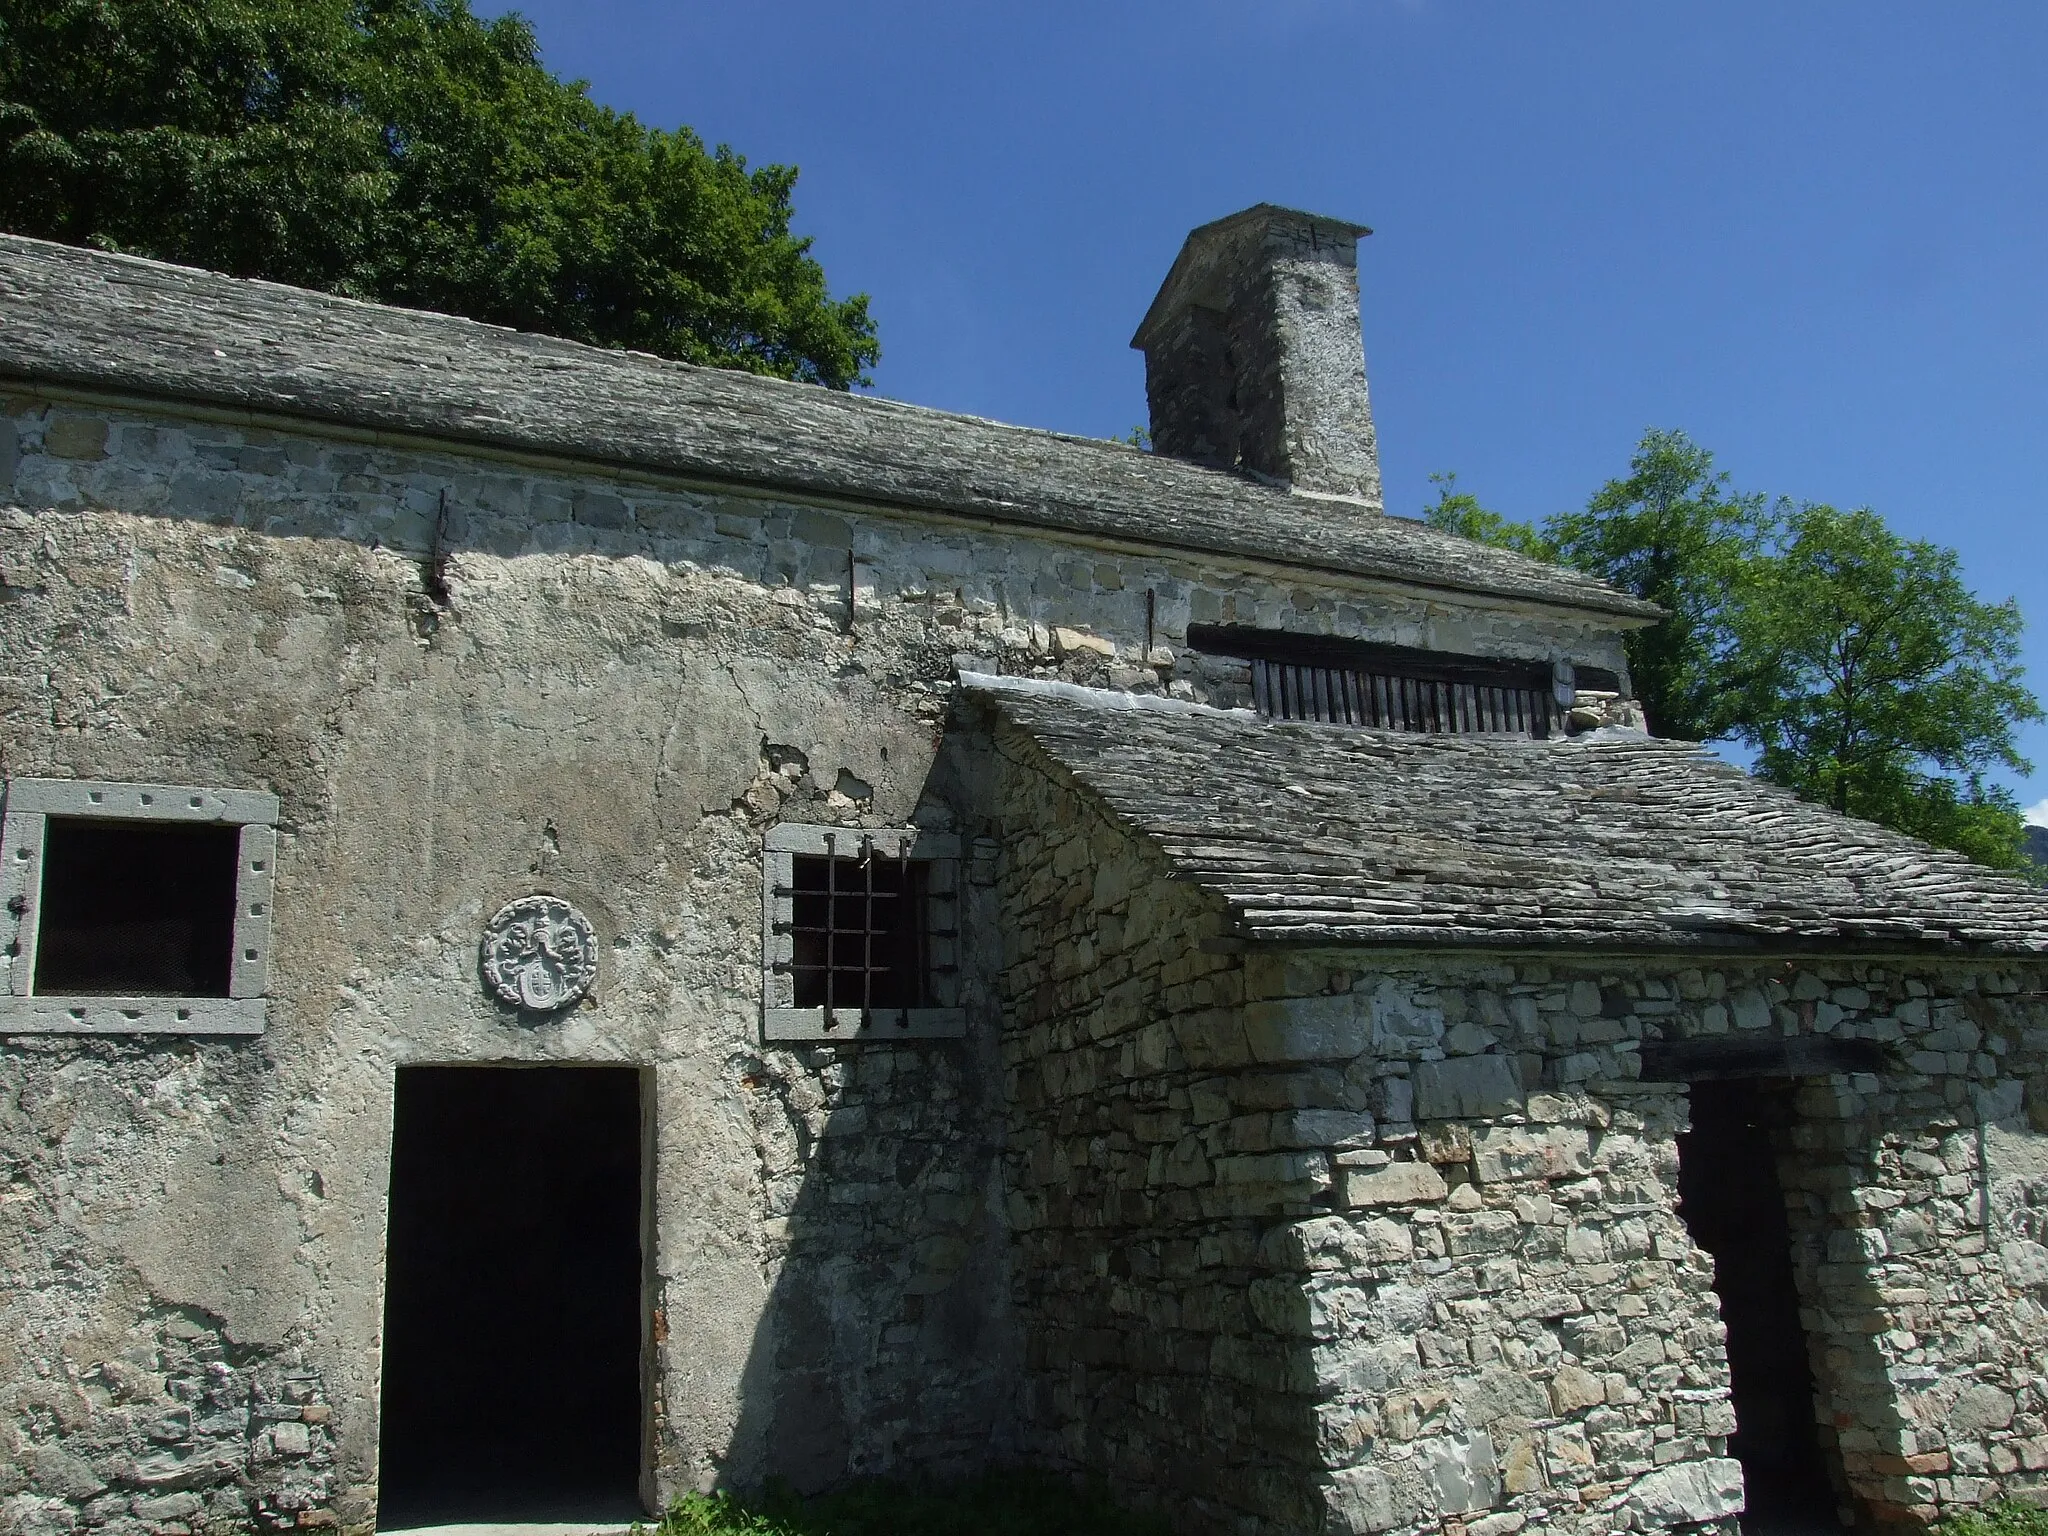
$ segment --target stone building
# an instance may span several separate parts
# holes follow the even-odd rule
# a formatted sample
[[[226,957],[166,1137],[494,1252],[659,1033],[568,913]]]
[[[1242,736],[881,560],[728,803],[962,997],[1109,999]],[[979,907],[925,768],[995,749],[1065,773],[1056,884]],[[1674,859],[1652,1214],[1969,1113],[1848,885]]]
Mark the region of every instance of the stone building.
[[[633,1512],[687,1489],[1032,1465],[1098,1473],[1190,1534],[1733,1530],[1737,1511],[1905,1528],[1993,1496],[2047,1496],[2048,901],[1948,854],[1802,804],[1639,727],[1621,641],[1657,613],[1588,579],[1383,515],[1357,315],[1356,227],[1261,206],[1194,233],[1141,327],[1155,454],[26,240],[0,239],[0,1253],[0,1511],[20,1533],[306,1529]]]

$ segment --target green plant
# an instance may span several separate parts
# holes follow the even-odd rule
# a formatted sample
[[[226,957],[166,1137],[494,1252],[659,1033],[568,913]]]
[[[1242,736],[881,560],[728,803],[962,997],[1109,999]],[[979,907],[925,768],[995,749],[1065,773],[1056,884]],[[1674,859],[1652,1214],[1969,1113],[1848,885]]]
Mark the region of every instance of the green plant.
[[[1079,1486],[1042,1473],[999,1472],[956,1483],[922,1486],[884,1481],[864,1482],[840,1493],[804,1498],[779,1487],[747,1499],[724,1493],[686,1496],[673,1504],[651,1536],[1166,1536],[1167,1528],[1158,1521],[1122,1510],[1100,1487]]]
[[[2035,1506],[2007,1501],[1987,1506],[1980,1510],[1963,1511],[1942,1521],[1938,1529],[1942,1536],[2048,1536],[2048,1511]]]

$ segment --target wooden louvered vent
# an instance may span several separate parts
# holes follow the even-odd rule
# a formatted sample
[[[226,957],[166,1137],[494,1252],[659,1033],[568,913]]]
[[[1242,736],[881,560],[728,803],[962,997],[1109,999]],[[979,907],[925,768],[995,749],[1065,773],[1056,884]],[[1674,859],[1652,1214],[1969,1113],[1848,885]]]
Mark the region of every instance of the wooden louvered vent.
[[[1224,626],[1191,626],[1190,647],[1212,654],[1234,656],[1249,661],[1254,705],[1259,713],[1278,719],[1320,721],[1416,732],[1509,734],[1545,738],[1562,728],[1564,708],[1559,699],[1559,680],[1551,664],[1473,657],[1394,646]]]

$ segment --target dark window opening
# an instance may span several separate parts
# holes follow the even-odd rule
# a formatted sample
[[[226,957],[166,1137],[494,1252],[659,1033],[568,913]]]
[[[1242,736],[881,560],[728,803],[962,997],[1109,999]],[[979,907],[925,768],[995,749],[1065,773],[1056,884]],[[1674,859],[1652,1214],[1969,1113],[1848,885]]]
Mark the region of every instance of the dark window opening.
[[[862,858],[798,856],[793,859],[792,966],[796,1007],[838,1009],[902,1009],[928,1005],[929,926],[926,920],[927,866],[923,861],[887,858],[871,850]]]
[[[240,828],[234,825],[80,819],[51,816],[45,824],[33,987],[41,995],[152,995],[227,997],[232,966]]]
[[[1837,1506],[1816,1422],[1814,1386],[1791,1259],[1790,1235],[1771,1128],[1786,1121],[1785,1086],[1733,1080],[1694,1083],[1691,1088],[1692,1131],[1679,1139],[1681,1212],[1694,1241],[1714,1258],[1716,1292],[1725,1328],[1736,1430],[1728,1448],[1743,1466],[1747,1504],[1741,1527],[1747,1536],[1773,1536],[1838,1529]]]
[[[400,1067],[397,1077],[389,1205],[380,1433],[380,1526],[503,1521],[623,1521],[638,1517],[641,1466],[642,1204],[641,1081],[632,1067]]]
[[[1413,732],[1511,734],[1543,738],[1562,726],[1562,714],[1550,663],[1467,656],[1372,642],[1262,630],[1241,626],[1195,625],[1188,629],[1188,644],[1198,652],[1242,658],[1249,663],[1254,705],[1258,712],[1278,719],[1323,721]]]

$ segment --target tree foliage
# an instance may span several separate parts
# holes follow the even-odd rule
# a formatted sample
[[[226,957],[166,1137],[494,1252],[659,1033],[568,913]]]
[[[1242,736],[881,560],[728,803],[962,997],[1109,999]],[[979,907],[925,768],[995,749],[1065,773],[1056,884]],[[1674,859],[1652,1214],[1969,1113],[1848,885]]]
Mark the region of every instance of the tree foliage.
[[[1627,639],[1631,675],[1654,728],[1664,735],[1739,743],[1753,751],[1758,775],[1839,811],[1877,821],[2001,868],[2030,869],[2021,814],[2012,794],[1986,780],[1992,770],[2032,771],[2017,749],[2017,729],[2044,716],[2024,682],[2019,656],[2023,625],[2016,603],[1986,604],[1964,586],[1954,551],[1897,536],[1875,512],[1785,502],[1731,492],[1709,453],[1680,433],[1653,430],[1642,438],[1625,477],[1606,482],[1583,511],[1558,514],[1538,526],[1503,519],[1441,477],[1426,520],[1451,532],[1573,566],[1667,608],[1670,618]]]
[[[1430,482],[1437,487],[1437,500],[1424,508],[1424,520],[1432,527],[1482,543],[1510,549],[1540,560],[1555,561],[1559,558],[1557,549],[1541,528],[1512,521],[1484,507],[1474,494],[1457,490],[1457,474],[1450,472],[1431,473]]]
[[[516,15],[483,21],[461,0],[0,0],[0,227],[15,233],[143,255],[709,364],[845,388],[862,381],[879,354],[865,295],[834,301],[806,240],[790,234],[793,167],[753,167],[725,146],[710,152],[688,128],[662,132],[593,102],[582,84],[561,81],[542,66],[532,28]]]
[[[1747,564],[1756,556],[1769,526],[1764,497],[1729,494],[1726,474],[1715,471],[1712,455],[1678,432],[1646,432],[1623,478],[1608,481],[1583,510],[1554,516],[1544,529],[1560,560],[1665,608],[1670,616],[1656,626],[1631,632],[1626,643],[1632,677],[1648,715],[1666,734],[1711,741],[1731,728],[1732,595]]]
[[[2042,709],[2024,685],[2019,655],[2023,624],[2015,601],[1986,605],[1965,588],[1954,551],[1897,536],[1874,512],[1808,505],[1788,514],[1772,559],[1755,562],[1735,589],[1733,671],[1740,701],[1731,712],[1732,734],[1756,750],[1761,775],[1837,810],[1887,824],[1997,865],[2018,866],[2023,856],[2023,831],[2014,797],[1983,779],[1992,768],[2029,772],[2014,739],[2020,723],[2042,719]]]

